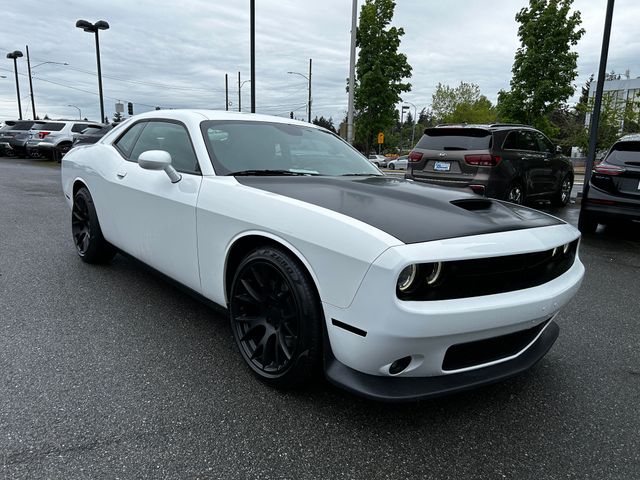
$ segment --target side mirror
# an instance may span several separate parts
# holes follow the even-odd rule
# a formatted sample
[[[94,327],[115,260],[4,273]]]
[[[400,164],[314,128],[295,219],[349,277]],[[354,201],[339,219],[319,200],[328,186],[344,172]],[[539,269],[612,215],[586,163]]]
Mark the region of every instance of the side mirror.
[[[171,165],[172,161],[171,156],[168,152],[161,150],[149,150],[140,154],[138,158],[138,163],[141,168],[148,170],[164,170],[170,179],[172,183],[176,183],[180,181],[182,177]]]
[[[557,154],[562,154],[562,150],[561,146],[557,145],[555,150]]]

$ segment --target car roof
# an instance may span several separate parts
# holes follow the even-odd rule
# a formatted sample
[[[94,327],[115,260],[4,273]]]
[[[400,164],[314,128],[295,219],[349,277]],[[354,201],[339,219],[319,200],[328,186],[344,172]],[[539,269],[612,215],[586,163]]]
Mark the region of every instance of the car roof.
[[[640,134],[630,134],[622,137],[616,142],[640,142]]]
[[[452,123],[448,124],[439,124],[434,128],[471,128],[484,129],[492,131],[503,130],[508,130],[516,128],[521,129],[526,129],[535,130],[535,128],[529,125],[513,123],[504,123],[482,124],[477,124],[457,123],[455,124]]]
[[[171,110],[155,110],[136,115],[130,119],[137,120],[147,118],[153,118],[183,120],[236,120],[257,121],[297,125],[326,130],[322,127],[309,123],[284,117],[261,114],[255,114],[251,113],[201,109],[173,109]]]

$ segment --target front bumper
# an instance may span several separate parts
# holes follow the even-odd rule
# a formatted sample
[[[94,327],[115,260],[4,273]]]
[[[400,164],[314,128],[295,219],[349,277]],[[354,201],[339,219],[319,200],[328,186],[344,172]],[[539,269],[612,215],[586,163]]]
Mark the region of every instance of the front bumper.
[[[520,355],[509,361],[475,370],[465,371],[455,374],[432,377],[387,377],[368,375],[350,368],[336,360],[334,356],[328,355],[325,359],[325,370],[327,378],[330,382],[339,387],[363,397],[378,401],[396,402],[413,401],[456,393],[486,385],[499,382],[522,373],[531,368],[545,355],[557,339],[559,332],[559,326],[552,320],[542,332],[535,342]]]
[[[540,326],[554,316],[577,292],[584,274],[584,268],[577,255],[570,269],[549,282],[530,288],[490,295],[435,301],[402,301],[395,296],[395,282],[399,273],[407,264],[488,257],[548,250],[574,240],[580,235],[575,228],[565,225],[452,239],[394,247],[386,251],[372,264],[351,304],[346,308],[340,308],[324,303],[325,321],[332,358],[326,365],[327,376],[333,382],[353,391],[368,385],[407,385],[398,399],[420,398],[445,392],[443,385],[449,385],[455,391],[481,383],[490,382],[521,371],[536,362],[550,347],[557,334],[557,326],[550,322],[536,340],[515,354],[454,368],[446,367],[445,358],[449,348],[512,334]],[[394,361],[410,356],[411,362],[399,373],[390,373]],[[373,393],[366,389],[361,392],[364,396],[385,398],[383,387],[376,387]],[[414,396],[410,395],[410,385],[418,386]],[[408,381],[397,383],[401,378]]]

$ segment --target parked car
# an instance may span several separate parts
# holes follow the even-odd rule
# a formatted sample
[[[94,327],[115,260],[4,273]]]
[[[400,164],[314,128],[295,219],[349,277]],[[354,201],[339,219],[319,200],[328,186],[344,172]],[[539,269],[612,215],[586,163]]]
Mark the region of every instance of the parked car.
[[[507,378],[531,367],[547,352],[559,334],[555,314],[575,296],[585,271],[578,257],[579,231],[558,218],[534,210],[491,199],[479,198],[470,192],[440,188],[384,175],[338,136],[317,126],[279,117],[200,110],[164,110],[141,114],[118,126],[93,145],[79,145],[62,158],[62,189],[71,211],[71,232],[79,258],[88,263],[108,263],[118,251],[126,252],[211,302],[228,308],[232,333],[244,363],[263,381],[272,386],[297,386],[323,370],[327,378],[338,386],[372,399],[400,401],[454,392]]]
[[[57,159],[64,156],[72,147],[74,133],[80,133],[90,127],[101,128],[105,125],[83,121],[49,121],[39,126],[37,130],[32,130],[31,136],[26,145],[27,152],[31,157],[36,155]]]
[[[586,197],[582,201],[579,222],[579,229],[584,233],[592,233],[596,231],[598,224],[604,224],[636,220],[640,220],[640,134],[624,136],[614,144],[604,157],[603,161],[594,168],[589,182],[589,186]]]
[[[388,164],[388,168],[392,170],[405,170],[407,169],[408,159],[408,155],[403,155],[394,160],[389,161]]]
[[[80,144],[91,144],[95,143],[100,139],[113,128],[117,124],[111,124],[101,127],[97,125],[88,127],[80,133],[73,134],[73,141],[72,146],[74,147]]]
[[[43,121],[19,120],[17,121],[10,121],[6,122],[10,128],[4,129],[0,134],[0,141],[4,154],[10,156],[17,156],[21,157],[27,155],[27,150],[26,146],[29,139],[30,131],[37,128],[47,122]]]
[[[440,126],[426,129],[424,134],[410,154],[406,178],[448,187],[468,187],[478,194],[522,204],[529,200],[549,199],[554,206],[565,206],[569,201],[574,179],[573,167],[570,160],[561,154],[560,150],[540,131],[523,125],[495,124],[483,125]]]
[[[386,168],[388,163],[388,159],[384,155],[370,154],[368,157],[369,161],[374,165],[380,168]]]

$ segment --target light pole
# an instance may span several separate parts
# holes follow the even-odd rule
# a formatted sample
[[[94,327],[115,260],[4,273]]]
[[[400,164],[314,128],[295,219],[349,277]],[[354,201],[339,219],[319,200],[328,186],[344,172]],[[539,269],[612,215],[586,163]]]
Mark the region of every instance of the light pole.
[[[355,83],[356,43],[357,21],[357,0],[352,0],[352,20],[351,27],[350,50],[349,85],[348,94],[347,134],[347,142],[353,145],[354,137],[354,97]]]
[[[80,108],[75,105],[70,104],[66,106],[77,108],[79,117],[80,121],[82,119],[81,110]]]
[[[28,67],[28,71],[31,101],[33,117],[34,121],[36,118],[36,112],[34,94],[32,80],[32,70],[42,65],[48,64],[67,65],[69,64],[66,62],[58,62],[50,61],[42,62],[32,67],[30,62],[29,48],[27,44],[26,49],[26,55]]]
[[[312,83],[311,85],[312,71],[312,59],[309,59],[309,75],[307,76],[303,74],[296,72],[290,71],[286,73],[290,74],[294,74],[304,77],[308,82],[308,123],[311,123],[311,110],[312,102],[311,91]]]
[[[251,71],[250,75],[251,83],[251,113],[255,113],[256,103],[255,86],[255,0],[250,0],[250,67]]]
[[[402,152],[403,139],[403,135],[404,115],[404,111],[410,109],[410,107],[406,105],[402,105],[401,108],[401,112],[400,133],[400,155]]]
[[[415,135],[415,128],[417,121],[417,109],[416,105],[410,102],[406,101],[404,102],[412,106],[413,106],[414,110],[413,123],[412,132],[411,143],[411,147],[412,149],[414,145]]]
[[[98,78],[99,93],[101,117],[101,122],[103,122],[105,118],[102,83],[101,68],[99,44],[99,30],[106,30],[110,28],[108,22],[101,20],[93,24],[85,20],[78,20],[75,27],[83,29],[86,32],[95,34],[96,53]]]
[[[251,80],[245,80],[241,82],[240,72],[238,72],[238,111],[241,112],[241,90],[242,86],[246,83],[251,82]]]
[[[17,66],[17,59],[24,56],[21,51],[17,50],[7,54],[6,57],[13,60],[14,64],[15,79],[16,83],[16,88],[18,105],[19,115],[19,119],[22,120],[21,100],[20,97],[19,84]]]

